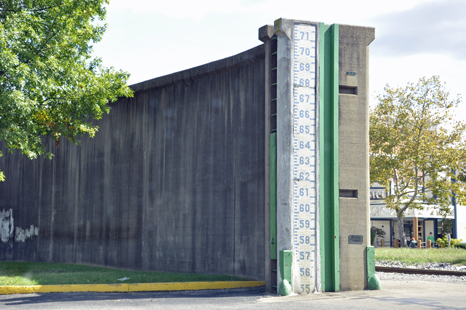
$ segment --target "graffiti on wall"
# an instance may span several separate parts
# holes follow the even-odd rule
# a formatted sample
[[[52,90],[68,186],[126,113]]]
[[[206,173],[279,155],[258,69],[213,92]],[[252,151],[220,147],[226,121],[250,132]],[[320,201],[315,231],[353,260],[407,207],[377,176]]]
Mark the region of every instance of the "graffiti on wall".
[[[4,210],[0,211],[0,240],[3,242],[8,242],[10,238],[14,237],[13,236],[14,228],[14,220],[12,215],[13,211],[14,210],[10,209],[8,210]]]
[[[13,210],[11,209],[5,210],[0,210],[0,241],[6,243],[13,239],[17,242],[24,242],[28,239],[39,234],[39,228],[32,225],[28,228],[24,229],[20,227],[14,225]]]

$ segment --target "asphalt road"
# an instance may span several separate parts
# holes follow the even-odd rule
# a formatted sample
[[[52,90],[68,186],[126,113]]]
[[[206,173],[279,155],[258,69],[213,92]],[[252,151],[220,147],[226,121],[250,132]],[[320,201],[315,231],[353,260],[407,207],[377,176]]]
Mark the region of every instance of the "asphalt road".
[[[6,295],[0,296],[0,309],[4,310],[15,309],[64,309],[68,310],[83,309],[87,310],[100,309],[284,309],[301,309],[305,308],[322,309],[453,309],[466,309],[466,282],[454,283],[427,281],[412,281],[382,280],[383,289],[379,291],[361,291],[314,294],[306,296],[293,296],[281,297],[265,294],[262,288],[167,292],[121,293],[58,293],[40,294]]]

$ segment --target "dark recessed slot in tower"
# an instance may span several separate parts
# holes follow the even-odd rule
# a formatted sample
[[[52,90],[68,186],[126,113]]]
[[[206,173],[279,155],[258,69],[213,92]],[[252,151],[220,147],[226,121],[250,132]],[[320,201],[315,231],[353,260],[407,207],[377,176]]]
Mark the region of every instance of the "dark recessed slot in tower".
[[[276,77],[274,77],[276,78],[271,80],[275,82],[275,83],[272,84],[270,88],[271,94],[271,98],[273,99],[277,98],[277,90]],[[272,77],[273,79],[273,76]]]
[[[277,128],[277,118],[276,114],[271,116],[270,132],[276,132]]]
[[[344,198],[358,198],[358,190],[352,190],[344,189],[340,189],[339,192],[339,197]]]
[[[342,94],[346,94],[357,95],[357,87],[355,86],[348,86],[340,85],[339,88],[339,93]]]
[[[270,80],[275,82],[273,83],[276,83],[277,79],[277,69],[276,67],[272,69],[270,73]]]
[[[277,51],[278,42],[277,39],[276,35],[273,35],[271,39],[272,39],[271,41],[271,45],[272,53]]]
[[[272,54],[271,63],[271,69],[276,71],[277,69],[278,62],[277,61],[277,56],[276,52],[273,56]]]
[[[276,100],[274,100],[271,102],[270,109],[270,113],[272,116],[277,114],[277,107]]]
[[[277,70],[278,72],[277,63],[277,38],[275,34],[271,39],[271,46],[270,69],[270,99],[271,97],[270,106],[270,132],[276,132],[277,128]]]

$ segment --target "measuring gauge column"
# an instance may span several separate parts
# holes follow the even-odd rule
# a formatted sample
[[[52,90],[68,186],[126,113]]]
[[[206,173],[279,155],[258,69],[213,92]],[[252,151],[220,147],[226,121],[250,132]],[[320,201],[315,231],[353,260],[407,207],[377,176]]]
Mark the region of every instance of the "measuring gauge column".
[[[271,47],[277,48],[270,60],[277,75],[271,91],[276,99],[270,107],[276,108],[276,132],[271,135],[276,146],[273,150],[274,162],[276,153],[276,177],[273,184],[276,188],[276,195],[271,196],[271,208],[276,214],[276,249],[278,260],[271,263],[277,264],[277,284],[280,294],[307,294],[315,292],[363,289],[367,286],[367,266],[373,264],[365,253],[370,241],[369,227],[370,223],[368,186],[369,182],[369,138],[368,79],[368,46],[374,38],[374,28],[318,23],[306,21],[279,19],[275,21]]]
[[[316,97],[317,83],[316,77],[317,67],[317,46],[318,24],[305,23],[289,20],[280,19],[275,22],[275,32],[277,36],[277,140],[277,241],[278,251],[285,250],[293,250],[291,280],[292,292],[300,294],[308,294],[314,292],[318,278],[318,269],[316,265],[318,254],[318,241],[316,235],[318,225],[316,216],[317,210],[317,167],[318,141]],[[278,284],[282,281],[281,275],[278,275]]]
[[[316,25],[294,23],[293,83],[293,184],[294,188],[293,207],[293,241],[295,261],[300,269],[294,269],[299,272],[299,293],[311,293],[315,287],[316,225],[316,152],[317,148],[316,139],[316,31]]]

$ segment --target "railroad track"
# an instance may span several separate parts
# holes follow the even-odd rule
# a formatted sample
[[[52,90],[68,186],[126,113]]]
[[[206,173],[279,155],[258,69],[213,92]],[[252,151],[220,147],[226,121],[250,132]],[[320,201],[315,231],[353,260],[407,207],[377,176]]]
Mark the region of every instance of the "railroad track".
[[[403,268],[385,267],[377,266],[376,265],[375,270],[379,272],[394,273],[414,274],[431,275],[438,275],[459,276],[466,276],[466,272],[464,271],[439,270],[425,269],[417,269]]]

